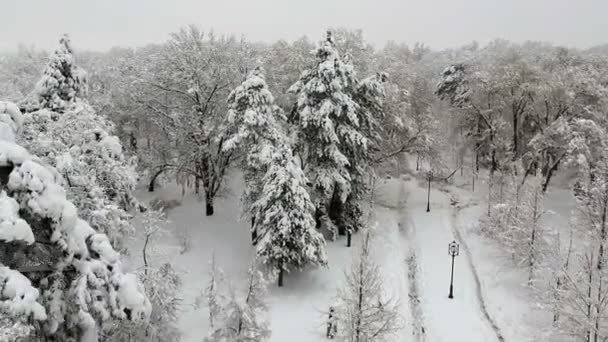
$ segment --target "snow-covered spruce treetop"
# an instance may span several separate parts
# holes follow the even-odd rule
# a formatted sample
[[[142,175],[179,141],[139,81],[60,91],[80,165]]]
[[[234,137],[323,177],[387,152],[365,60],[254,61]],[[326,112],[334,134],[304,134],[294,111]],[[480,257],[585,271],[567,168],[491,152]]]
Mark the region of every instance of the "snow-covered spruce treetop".
[[[229,150],[242,143],[259,143],[262,139],[275,144],[281,137],[281,132],[278,125],[277,120],[284,120],[284,116],[279,107],[274,104],[274,99],[265,80],[264,71],[262,67],[256,67],[248,76],[246,80],[232,91],[229,96],[227,101],[229,106],[227,120],[227,124],[232,127],[233,132],[223,148]]]
[[[306,167],[310,169],[308,174],[317,196],[316,200],[328,200],[332,195],[336,184],[343,200],[347,197],[350,191],[350,176],[347,168],[350,162],[340,149],[340,144],[366,146],[368,140],[358,131],[359,121],[357,114],[359,106],[351,96],[356,85],[356,80],[353,67],[350,63],[342,61],[336,49],[330,31],[326,41],[314,51],[317,61],[315,67],[304,71],[297,82],[288,90],[298,96],[294,111],[299,125],[300,135],[299,139],[308,150],[302,152],[306,154]]]
[[[121,272],[120,255],[113,248],[105,234],[98,233],[79,217],[76,207],[66,199],[66,192],[59,184],[60,176],[55,169],[44,165],[42,161],[14,142],[14,132],[18,131],[22,115],[14,104],[0,102],[0,182],[1,186],[0,201],[0,310],[15,319],[33,318],[39,321],[44,321],[45,333],[49,335],[77,336],[111,317],[134,319],[147,319],[151,309],[142,287],[135,276]],[[5,134],[10,129],[14,130],[12,134]]]
[[[73,51],[68,35],[63,35],[60,40],[60,46],[52,55],[43,72],[43,76],[38,82],[32,95],[25,101],[24,106],[28,112],[43,108],[59,112],[65,111],[77,98],[83,98],[87,91],[86,82],[86,73],[74,64]]]

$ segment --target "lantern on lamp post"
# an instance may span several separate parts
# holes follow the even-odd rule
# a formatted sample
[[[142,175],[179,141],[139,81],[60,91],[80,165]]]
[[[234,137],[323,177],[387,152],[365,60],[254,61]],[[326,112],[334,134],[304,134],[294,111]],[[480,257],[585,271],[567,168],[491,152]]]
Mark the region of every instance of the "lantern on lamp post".
[[[452,258],[451,275],[449,294],[448,298],[453,299],[453,288],[454,268],[454,262],[455,256],[459,256],[459,244],[454,241],[450,243],[449,242],[448,249],[449,254]]]
[[[433,173],[432,171],[428,171],[427,174],[428,186],[427,203],[427,207],[426,212],[430,212],[430,198],[431,182],[433,178]]]

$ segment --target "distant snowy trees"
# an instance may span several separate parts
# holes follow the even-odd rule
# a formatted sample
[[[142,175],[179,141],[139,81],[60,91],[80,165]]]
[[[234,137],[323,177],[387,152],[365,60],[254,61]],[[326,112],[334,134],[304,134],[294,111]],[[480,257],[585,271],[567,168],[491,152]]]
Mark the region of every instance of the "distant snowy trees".
[[[100,325],[112,317],[145,320],[150,315],[150,303],[143,291],[141,284],[134,275],[122,273],[118,253],[113,249],[107,236],[94,230],[88,223],[79,217],[77,208],[67,198],[61,176],[53,167],[45,166],[42,161],[14,142],[15,134],[21,130],[22,116],[15,104],[0,102],[0,111],[2,139],[0,150],[2,157],[1,198],[4,215],[0,238],[0,255],[2,286],[1,308],[4,313],[15,319],[32,319],[38,335],[57,340],[79,339],[85,336],[95,336]]]
[[[490,172],[488,181],[487,214],[480,219],[479,228],[484,234],[493,239],[511,256],[516,265],[527,268],[529,286],[536,295],[537,304],[553,312],[554,322],[548,334],[564,334],[582,341],[599,341],[606,338],[605,274],[606,252],[606,207],[605,184],[608,132],[605,118],[608,94],[606,69],[608,59],[578,51],[530,43],[518,45],[503,41],[496,41],[481,50],[469,49],[461,52],[461,60],[453,61],[442,73],[435,92],[448,106],[461,131],[461,143],[474,162],[474,169],[487,168]],[[570,235],[547,225],[543,218],[545,194],[560,167],[567,170],[578,210],[572,215]]]

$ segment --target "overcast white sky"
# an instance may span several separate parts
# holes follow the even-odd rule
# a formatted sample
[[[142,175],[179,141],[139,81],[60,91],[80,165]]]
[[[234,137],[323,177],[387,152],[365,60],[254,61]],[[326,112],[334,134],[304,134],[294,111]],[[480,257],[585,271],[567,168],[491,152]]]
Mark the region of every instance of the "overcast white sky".
[[[543,40],[557,44],[583,48],[608,42],[608,0],[327,0],[77,0],[0,0],[0,50],[13,50],[21,43],[47,49],[53,49],[61,33],[69,33],[75,46],[81,49],[105,50],[113,46],[138,46],[166,40],[169,33],[184,25],[194,23],[207,30],[212,28],[219,33],[245,34],[249,40],[274,41],[281,38],[291,40],[306,34],[315,40],[321,39],[325,28],[340,26],[363,29],[366,38],[378,47],[389,40],[411,43],[418,41],[424,42],[434,48],[454,47],[475,40],[484,43],[495,38],[503,38],[516,41]]]

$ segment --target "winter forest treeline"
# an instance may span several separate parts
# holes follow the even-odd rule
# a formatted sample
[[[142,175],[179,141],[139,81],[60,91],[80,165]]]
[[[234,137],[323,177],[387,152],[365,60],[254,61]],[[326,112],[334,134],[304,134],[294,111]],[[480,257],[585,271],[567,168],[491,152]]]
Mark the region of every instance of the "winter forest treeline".
[[[285,276],[289,271],[328,265],[326,246],[342,236],[362,235],[356,259],[336,297],[341,304],[336,316],[344,336],[350,341],[388,341],[402,325],[394,298],[378,298],[383,284],[378,268],[369,256],[373,239],[366,206],[375,177],[409,159],[419,172],[433,170],[437,182],[450,182],[452,174],[466,170],[475,178],[487,178],[487,212],[479,220],[479,230],[511,255],[513,265],[525,268],[538,305],[554,316],[548,331],[584,341],[604,341],[608,336],[607,231],[608,195],[608,54],[605,48],[575,50],[538,42],[514,43],[499,39],[481,47],[476,42],[456,49],[436,51],[422,44],[389,43],[377,49],[364,40],[362,31],[332,29],[318,42],[305,37],[293,42],[257,43],[188,26],[170,35],[166,43],[135,48],[115,48],[105,52],[74,51],[68,36],[61,37],[57,48],[51,55],[27,47],[0,57],[0,171],[0,339],[43,341],[175,341],[181,280],[169,263],[156,267],[148,266],[147,249],[164,230],[166,218],[162,210],[136,200],[134,193],[138,183],[151,192],[172,181],[204,198],[200,211],[212,216],[231,170],[239,170],[244,180],[241,215],[252,227],[247,232],[255,251],[242,292],[225,290],[227,280],[213,260],[203,300],[209,311],[208,341],[266,341],[270,335],[265,298],[271,280],[279,286],[291,286]],[[578,203],[568,232],[544,225],[544,197],[561,172]],[[123,273],[119,253],[134,254],[123,242],[134,233],[135,218],[145,223],[144,268]]]

